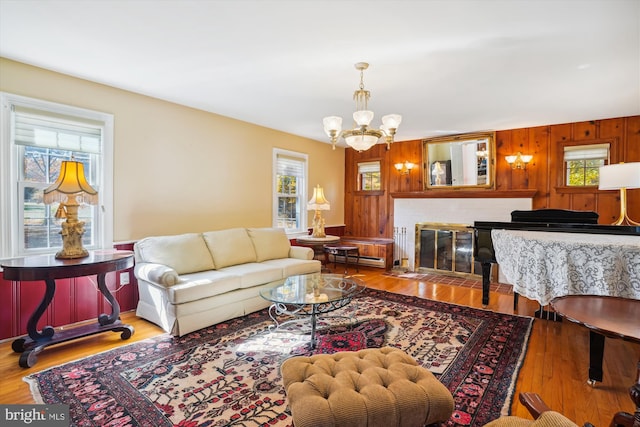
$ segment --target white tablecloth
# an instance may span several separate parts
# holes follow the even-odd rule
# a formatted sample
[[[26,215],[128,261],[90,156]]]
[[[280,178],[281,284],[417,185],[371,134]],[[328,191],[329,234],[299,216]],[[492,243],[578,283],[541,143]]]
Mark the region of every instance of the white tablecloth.
[[[546,306],[553,298],[566,295],[605,295],[640,299],[640,236],[529,231],[496,229],[491,232],[496,259],[504,276],[513,287],[515,292]]]

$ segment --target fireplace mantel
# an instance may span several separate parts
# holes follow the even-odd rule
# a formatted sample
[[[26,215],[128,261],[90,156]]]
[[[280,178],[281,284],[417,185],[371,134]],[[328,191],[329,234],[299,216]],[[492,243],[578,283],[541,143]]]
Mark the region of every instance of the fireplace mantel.
[[[459,190],[434,190],[415,192],[394,192],[390,194],[392,198],[533,198],[537,192],[537,190],[530,189],[518,190],[474,190],[463,189]]]

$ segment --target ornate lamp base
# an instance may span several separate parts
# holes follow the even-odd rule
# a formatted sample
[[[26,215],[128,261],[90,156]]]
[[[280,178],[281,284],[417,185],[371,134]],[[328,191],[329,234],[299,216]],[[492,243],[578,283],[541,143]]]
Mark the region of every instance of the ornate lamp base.
[[[82,236],[85,231],[83,221],[79,221],[77,216],[78,206],[77,204],[65,204],[64,208],[66,215],[66,221],[62,223],[62,229],[60,232],[62,239],[63,246],[61,250],[56,253],[55,257],[59,259],[73,259],[85,257],[89,255],[87,250],[82,245]]]
[[[322,218],[319,210],[316,210],[315,213],[314,218],[312,223],[313,227],[312,237],[318,238],[322,238],[326,237],[324,225],[325,225],[325,222],[323,218]]]

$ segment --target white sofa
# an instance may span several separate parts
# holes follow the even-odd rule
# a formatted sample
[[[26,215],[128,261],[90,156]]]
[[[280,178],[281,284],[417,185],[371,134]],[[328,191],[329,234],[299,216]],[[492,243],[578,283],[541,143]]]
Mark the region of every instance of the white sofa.
[[[224,230],[168,236],[148,237],[137,242],[134,246],[136,264],[135,273],[138,282],[139,296],[137,315],[158,325],[171,334],[178,336],[267,307],[270,303],[259,295],[259,290],[272,285],[277,281],[293,275],[321,272],[320,261],[313,260],[313,252],[311,248],[292,246],[283,229],[269,228],[235,228]]]

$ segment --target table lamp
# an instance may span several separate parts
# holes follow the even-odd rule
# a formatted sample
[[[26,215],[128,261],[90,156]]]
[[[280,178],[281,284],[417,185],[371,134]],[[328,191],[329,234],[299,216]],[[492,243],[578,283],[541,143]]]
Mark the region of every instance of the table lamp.
[[[323,188],[318,185],[313,189],[313,196],[308,202],[307,209],[315,211],[313,222],[313,228],[312,237],[321,238],[326,237],[324,226],[325,222],[321,215],[320,210],[330,210],[330,203],[325,199]]]
[[[640,188],[640,162],[633,162],[631,163],[623,163],[608,165],[600,167],[599,186],[599,190],[620,190],[620,216],[612,225],[635,225],[640,226],[640,223],[631,220],[627,214],[627,196],[626,189]]]
[[[88,252],[82,245],[82,236],[85,231],[84,222],[78,220],[78,213],[79,203],[85,202],[94,205],[98,203],[98,192],[90,186],[85,177],[83,163],[75,161],[73,159],[69,161],[62,161],[58,178],[53,184],[44,190],[43,200],[46,205],[56,202],[61,203],[56,213],[56,218],[67,218],[62,224],[61,232],[63,247],[54,257],[61,259],[70,259],[88,256]]]

